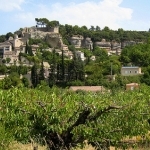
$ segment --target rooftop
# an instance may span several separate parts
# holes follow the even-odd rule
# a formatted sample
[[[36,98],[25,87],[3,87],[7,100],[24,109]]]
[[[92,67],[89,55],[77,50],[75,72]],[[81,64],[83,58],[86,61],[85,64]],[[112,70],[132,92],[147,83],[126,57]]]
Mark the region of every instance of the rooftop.
[[[75,91],[79,90],[88,91],[94,92],[99,91],[104,91],[105,90],[103,86],[72,86],[68,89]]]
[[[141,68],[138,66],[124,66],[121,68]]]

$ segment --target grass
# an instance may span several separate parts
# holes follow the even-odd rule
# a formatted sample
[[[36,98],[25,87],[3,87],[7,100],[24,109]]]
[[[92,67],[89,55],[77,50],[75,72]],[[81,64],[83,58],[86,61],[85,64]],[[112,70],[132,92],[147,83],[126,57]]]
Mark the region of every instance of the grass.
[[[19,142],[15,142],[11,143],[8,149],[9,150],[33,150],[33,145],[31,143],[27,144],[17,143]],[[144,146],[135,148],[130,148],[126,150],[150,150],[150,147],[147,147],[145,144]],[[80,149],[78,148],[73,150],[96,150],[90,145],[86,145],[84,149]],[[44,146],[38,145],[38,150],[47,150],[46,147],[47,146]],[[110,150],[116,150],[115,147],[110,147]],[[119,150],[123,150],[121,149],[116,149]]]
[[[16,142],[12,142],[14,143],[11,143],[8,149],[9,150],[33,150],[33,144],[29,143],[30,144],[24,144]],[[38,145],[38,150],[46,150],[46,146],[42,146]]]

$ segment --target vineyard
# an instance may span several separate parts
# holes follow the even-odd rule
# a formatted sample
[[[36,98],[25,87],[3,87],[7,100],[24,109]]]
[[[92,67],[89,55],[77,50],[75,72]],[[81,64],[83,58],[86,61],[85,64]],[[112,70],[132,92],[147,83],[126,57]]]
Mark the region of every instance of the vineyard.
[[[32,89],[22,87],[20,88],[13,88],[9,90],[1,90],[0,93],[0,149],[7,149],[9,145],[12,141],[16,141],[24,143],[30,143],[31,139],[36,142],[42,145],[47,145],[48,148],[52,150],[70,149],[76,147],[84,147],[86,141],[94,147],[100,149],[109,149],[110,146],[121,146],[125,149],[128,145],[128,143],[122,140],[127,137],[139,136],[146,141],[150,139],[147,134],[149,130],[150,116],[150,87],[143,86],[137,91],[127,91],[109,92],[103,93],[99,92],[95,93],[86,92],[82,91],[74,92],[67,89],[62,89],[54,87],[51,89],[44,89],[40,88]]]

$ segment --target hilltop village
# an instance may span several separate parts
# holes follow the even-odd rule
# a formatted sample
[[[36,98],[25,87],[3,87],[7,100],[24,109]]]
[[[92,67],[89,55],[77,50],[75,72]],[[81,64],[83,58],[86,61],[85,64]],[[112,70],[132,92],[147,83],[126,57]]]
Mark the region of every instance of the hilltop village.
[[[104,38],[101,38],[101,41],[95,40],[91,37],[85,36],[78,34],[67,34],[67,43],[64,38],[60,32],[60,29],[62,33],[62,27],[56,24],[52,26],[47,26],[47,24],[42,22],[43,20],[37,19],[37,26],[21,28],[17,31],[5,41],[0,43],[0,56],[1,66],[4,65],[7,67],[7,71],[1,71],[0,80],[4,79],[11,73],[10,68],[13,66],[19,67],[20,66],[24,66],[28,67],[27,72],[23,74],[25,78],[26,76],[31,85],[35,82],[40,82],[38,81],[33,81],[33,78],[40,78],[33,76],[33,68],[35,64],[39,64],[36,74],[40,74],[39,73],[41,69],[40,66],[42,66],[43,71],[42,73],[43,79],[47,81],[52,80],[56,83],[59,81],[63,81],[67,82],[71,85],[74,85],[74,80],[76,85],[98,85],[104,81],[100,81],[106,79],[108,81],[115,80],[119,73],[122,77],[127,76],[143,75],[141,68],[143,66],[139,66],[139,64],[134,63],[131,61],[121,63],[121,59],[125,56],[121,56],[123,49],[137,45],[143,44],[143,41],[135,40],[125,40],[121,41],[113,40],[109,41]],[[98,69],[97,73],[99,73],[97,81],[92,81],[92,78],[96,75],[95,70]],[[53,55],[51,60],[41,57],[48,54]],[[60,59],[54,62],[54,55]],[[44,41],[46,44],[46,46],[40,42],[36,41]],[[91,69],[89,65],[93,63],[94,66]],[[100,68],[99,70],[96,66],[98,62]],[[75,82],[80,82],[84,81],[85,84],[77,83]],[[22,79],[22,73],[19,74]],[[128,82],[134,82],[134,80],[132,81],[128,80]],[[115,56],[116,60],[113,60]],[[64,65],[66,61],[67,65]]]
[[[48,48],[44,50],[51,51],[51,53],[53,48],[56,48],[56,52],[61,54],[62,49],[64,51],[64,55],[71,59],[73,58],[73,54],[68,48],[68,46],[63,43],[62,38],[62,37],[59,32],[59,27],[52,27],[48,31],[46,27],[34,27],[36,26],[29,28],[24,28],[21,32],[20,30],[16,31],[14,37],[8,37],[10,38],[6,41],[2,43],[0,43],[0,58],[3,59],[10,58],[10,61],[6,64],[9,65],[14,64],[19,65],[19,53],[25,53],[26,45],[27,42],[28,44],[29,38],[38,39],[38,38],[45,39],[50,44],[52,48]],[[108,42],[104,39],[101,40],[103,41],[100,41],[93,43],[91,39],[92,38],[87,37],[85,38],[81,35],[72,35],[74,36],[68,38],[70,42],[76,49],[85,48],[91,51],[93,50],[93,45],[94,45],[102,49],[105,49],[109,55],[115,54],[116,55],[120,55],[122,49],[127,46],[137,44],[137,42],[133,41],[115,42],[117,41]],[[36,55],[36,51],[40,48],[39,47],[38,43],[37,45],[33,44],[35,45],[31,45],[33,54]],[[76,51],[76,55],[82,59],[83,60],[85,60],[84,55],[84,53],[80,51]],[[22,58],[21,62],[25,65],[29,65],[29,61],[26,61]],[[94,56],[92,56],[91,59],[94,59]]]

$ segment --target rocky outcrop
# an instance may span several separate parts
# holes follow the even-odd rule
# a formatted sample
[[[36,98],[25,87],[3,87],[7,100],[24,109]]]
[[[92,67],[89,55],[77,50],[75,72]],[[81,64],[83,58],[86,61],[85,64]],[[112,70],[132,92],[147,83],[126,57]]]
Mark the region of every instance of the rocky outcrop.
[[[121,43],[114,41],[112,41],[111,44],[111,49],[110,53],[118,55],[120,55],[121,51]]]
[[[69,38],[69,41],[73,46],[74,44],[75,48],[86,48],[90,50],[94,49],[93,48],[93,43],[91,39],[92,38],[87,37],[87,38],[82,37],[84,36],[78,35],[73,35],[73,36]]]
[[[134,45],[138,43],[134,41],[125,41],[121,43],[121,46],[122,50],[124,47]]]
[[[60,34],[56,33],[47,33],[45,38],[47,42],[52,46],[50,47],[54,47],[57,48],[62,49],[63,45],[62,38]]]
[[[74,48],[81,48],[82,42],[83,38],[84,40],[83,36],[79,35],[73,35],[73,36],[69,38],[69,42],[73,45],[76,47]]]
[[[86,37],[88,38],[84,38],[82,41],[82,47],[86,48],[90,50],[93,50],[93,43],[91,39],[92,38]]]
[[[95,42],[95,46],[97,46],[104,49],[109,50],[111,50],[111,43],[106,41],[105,39],[101,39],[103,40],[100,42]]]

